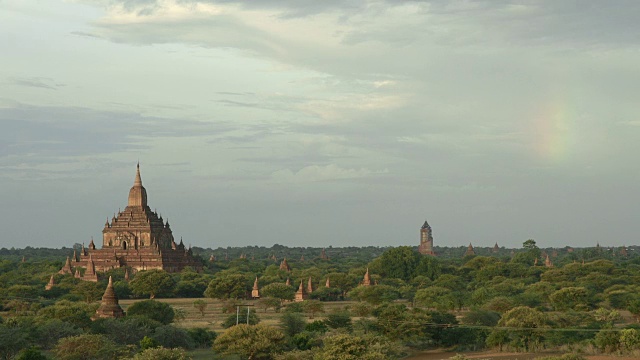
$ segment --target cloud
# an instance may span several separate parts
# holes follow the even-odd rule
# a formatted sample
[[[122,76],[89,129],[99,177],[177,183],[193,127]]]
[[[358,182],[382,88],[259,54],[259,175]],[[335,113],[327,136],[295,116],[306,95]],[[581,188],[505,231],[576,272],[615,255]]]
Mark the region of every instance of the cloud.
[[[321,166],[315,165],[307,166],[295,172],[289,169],[282,169],[272,173],[272,180],[276,182],[285,183],[293,183],[320,182],[364,178],[377,176],[388,173],[387,169],[375,171],[365,168],[343,168],[334,164],[330,164],[325,166]]]
[[[9,77],[8,81],[10,84],[29,87],[46,89],[51,90],[57,90],[61,87],[65,87],[65,84],[59,83],[52,79],[43,77]]]

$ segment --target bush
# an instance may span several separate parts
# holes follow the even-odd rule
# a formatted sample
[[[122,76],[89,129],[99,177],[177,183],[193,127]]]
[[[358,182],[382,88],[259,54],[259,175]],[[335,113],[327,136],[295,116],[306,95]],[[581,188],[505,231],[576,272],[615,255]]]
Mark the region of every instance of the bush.
[[[351,329],[352,325],[351,317],[348,311],[336,311],[327,315],[326,319],[324,320],[325,324],[331,328],[336,329],[342,328]]]
[[[186,360],[190,359],[186,354],[184,350],[180,349],[169,349],[160,347],[158,348],[150,348],[146,349],[140,353],[136,354],[131,360]]]
[[[195,347],[195,343],[186,330],[180,329],[170,325],[167,325],[156,328],[151,338],[155,340],[160,346],[168,348],[177,348],[192,349]]]
[[[187,332],[193,341],[195,346],[199,348],[207,348],[211,347],[213,342],[218,335],[213,331],[211,331],[205,328],[192,328],[187,330]]]
[[[15,360],[46,360],[48,359],[41,351],[34,347],[31,347],[27,349],[23,349],[16,357]]]
[[[145,301],[140,301],[133,304],[127,309],[127,316],[140,316],[155,320],[165,325],[167,325],[174,321],[175,313],[173,308],[168,304],[153,300],[143,300]]]
[[[62,360],[79,360],[83,359],[102,360],[109,360],[118,358],[118,350],[114,343],[103,335],[87,334],[78,336],[68,337],[60,340],[53,351],[57,359]]]

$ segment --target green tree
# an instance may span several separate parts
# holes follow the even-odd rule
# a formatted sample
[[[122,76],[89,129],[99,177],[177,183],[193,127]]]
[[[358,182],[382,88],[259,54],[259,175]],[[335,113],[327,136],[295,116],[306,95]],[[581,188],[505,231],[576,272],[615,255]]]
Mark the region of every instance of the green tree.
[[[143,300],[145,301],[140,301],[133,304],[127,309],[127,316],[142,316],[159,322],[166,325],[174,321],[175,313],[172,307],[165,303],[154,300]]]
[[[359,336],[347,334],[335,334],[324,338],[324,346],[316,351],[313,358],[315,360],[382,360],[400,358],[400,352],[397,346],[383,337],[367,335],[363,336]]]
[[[561,310],[574,309],[579,306],[585,307],[587,306],[588,296],[587,290],[583,287],[567,287],[554,292],[549,297],[551,302],[557,310]]]
[[[265,286],[261,289],[262,296],[276,298],[282,301],[289,300],[293,300],[295,295],[295,291],[293,287],[290,286],[283,283],[272,283]]]
[[[156,348],[148,348],[137,354],[131,360],[188,360],[192,358],[190,356],[189,358],[183,349],[169,349],[161,347]]]
[[[223,275],[216,276],[209,284],[205,292],[205,296],[212,298],[223,299],[235,299],[244,298],[250,289],[246,277],[240,274],[221,274]]]
[[[23,348],[28,344],[27,339],[28,334],[19,327],[13,326],[0,325],[0,358],[5,359],[11,359]]]
[[[337,329],[341,328],[350,329],[352,328],[352,320],[349,312],[345,310],[338,310],[330,313],[326,316],[325,322],[330,328]]]
[[[213,345],[214,351],[229,355],[236,354],[247,357],[248,360],[267,359],[272,359],[274,355],[281,353],[284,349],[285,341],[284,343],[285,335],[279,330],[269,326],[260,324],[256,325],[252,325],[240,324],[240,325],[231,327],[221,335],[216,338]]]
[[[454,310],[456,303],[453,293],[450,289],[439,286],[433,286],[423,289],[419,289],[414,297],[414,301],[417,305],[430,308],[445,310]]]
[[[71,292],[82,297],[86,303],[91,303],[100,299],[104,292],[105,287],[96,282],[86,281],[80,281]]]
[[[315,314],[324,312],[324,305],[321,301],[315,300],[306,300],[302,302],[302,303],[304,310],[308,315],[309,313],[309,318],[312,319],[314,318]]]
[[[46,356],[39,350],[35,347],[29,347],[31,348],[24,349],[19,352],[15,359],[16,360],[48,360],[48,357]]]
[[[154,299],[156,295],[166,295],[171,294],[175,286],[175,282],[171,276],[166,272],[162,270],[153,270],[149,270],[138,272],[130,283],[130,287],[135,294],[142,295],[149,295],[150,299]]]
[[[108,360],[118,358],[119,351],[115,344],[103,335],[93,334],[85,334],[61,339],[56,346],[53,351],[57,359],[64,360],[85,360],[83,359]]]
[[[371,304],[376,305],[386,302],[392,301],[398,299],[399,295],[398,290],[388,285],[377,285],[375,286],[360,286],[350,291],[348,295],[352,298],[361,301],[365,301]]]
[[[200,299],[193,301],[193,305],[200,313],[202,318],[203,317],[204,317],[206,309],[208,305],[209,304],[205,301],[201,299]]]
[[[265,313],[269,308],[273,308],[275,312],[279,312],[282,306],[282,302],[279,299],[271,297],[261,297],[261,298],[257,300],[257,306],[264,309]]]
[[[156,328],[151,338],[156,341],[160,346],[168,348],[176,348],[193,349],[195,345],[193,340],[186,330],[169,325],[164,325]]]
[[[409,281],[416,275],[416,271],[423,257],[411,247],[407,246],[402,246],[385,251],[381,256],[377,258],[370,264],[370,268],[377,273],[386,278],[394,278],[401,279],[405,281]]]
[[[522,349],[527,352],[535,349],[541,344],[546,326],[546,319],[545,314],[538,310],[524,306],[520,306],[507,311],[500,320],[498,326],[512,328],[509,332],[512,346]]]
[[[279,319],[280,327],[284,332],[287,336],[291,337],[298,333],[299,333],[305,330],[306,321],[303,316],[299,313],[284,313]]]

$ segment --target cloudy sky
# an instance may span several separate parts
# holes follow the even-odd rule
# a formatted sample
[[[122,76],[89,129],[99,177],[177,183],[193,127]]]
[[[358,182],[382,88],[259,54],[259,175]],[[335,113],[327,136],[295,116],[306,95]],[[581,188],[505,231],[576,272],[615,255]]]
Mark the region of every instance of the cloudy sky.
[[[62,246],[100,238],[105,219],[125,206],[138,160],[151,207],[170,220],[175,236],[194,246],[213,247],[284,244],[289,246],[418,245],[419,228],[426,218],[433,227],[436,245],[518,246],[531,237],[542,247],[639,244],[640,184],[640,1],[501,1],[223,0],[0,0],[0,247]]]

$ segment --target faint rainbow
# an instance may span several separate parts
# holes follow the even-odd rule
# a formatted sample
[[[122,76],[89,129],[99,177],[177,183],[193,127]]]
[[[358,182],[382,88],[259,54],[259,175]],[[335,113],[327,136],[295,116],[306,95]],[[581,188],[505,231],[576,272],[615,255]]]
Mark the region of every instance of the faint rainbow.
[[[534,120],[534,128],[533,133],[535,137],[533,142],[536,155],[543,160],[553,162],[561,162],[566,160],[570,154],[575,132],[575,115],[567,104],[560,102],[556,102],[547,105],[539,115]]]

